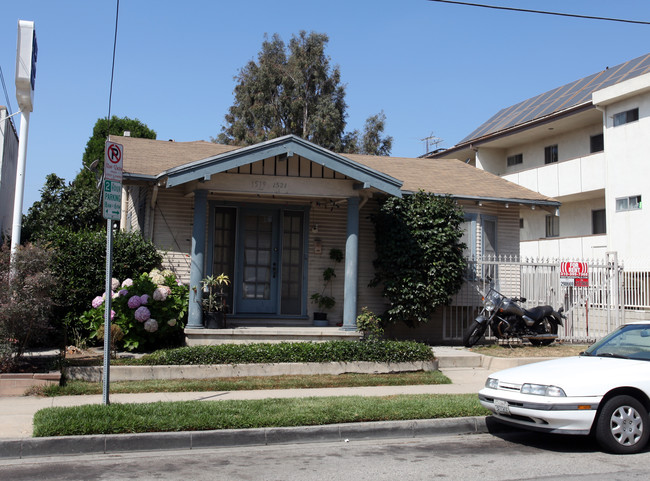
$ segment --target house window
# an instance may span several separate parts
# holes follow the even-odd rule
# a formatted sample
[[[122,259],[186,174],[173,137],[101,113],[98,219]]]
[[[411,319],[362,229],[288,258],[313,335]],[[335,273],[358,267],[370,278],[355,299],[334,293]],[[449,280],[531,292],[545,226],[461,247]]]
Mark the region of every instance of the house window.
[[[523,154],[519,153],[519,154],[512,155],[507,157],[507,166],[512,166],[520,164],[524,163],[523,162]]]
[[[590,153],[593,153],[600,152],[604,151],[604,137],[602,133],[590,137]]]
[[[606,234],[606,209],[600,209],[598,210],[592,210],[592,234]]]
[[[521,218],[519,220],[519,225],[520,229],[523,229],[524,227],[524,220],[525,219]]]
[[[613,118],[613,125],[616,127],[631,122],[638,121],[639,117],[639,112],[638,108],[633,109],[615,114]]]
[[[624,197],[616,199],[616,211],[618,212],[636,210],[640,210],[642,207],[642,200],[641,195],[636,195],[634,196]]]
[[[555,163],[558,162],[558,145],[556,144],[557,145],[553,145],[545,147],[545,164]]]
[[[546,215],[546,238],[553,237],[559,237],[559,217],[552,215]]]

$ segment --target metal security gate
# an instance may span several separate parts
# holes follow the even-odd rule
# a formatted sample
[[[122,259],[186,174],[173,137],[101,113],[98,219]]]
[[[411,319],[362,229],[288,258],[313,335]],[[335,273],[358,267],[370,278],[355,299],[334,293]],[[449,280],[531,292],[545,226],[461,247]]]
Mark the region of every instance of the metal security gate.
[[[622,285],[623,272],[615,254],[609,254],[604,261],[583,261],[586,265],[588,277],[580,282],[572,282],[561,276],[562,260],[521,260],[516,257],[493,257],[468,260],[467,281],[453,299],[451,305],[446,307],[443,314],[443,339],[447,341],[460,341],[464,331],[481,309],[481,298],[476,289],[476,285],[483,287],[487,275],[498,283],[497,289],[505,295],[511,297],[524,297],[528,301],[524,304],[526,308],[549,304],[556,309],[563,305],[567,319],[558,333],[559,339],[571,342],[588,342],[600,338],[624,322],[625,315]]]

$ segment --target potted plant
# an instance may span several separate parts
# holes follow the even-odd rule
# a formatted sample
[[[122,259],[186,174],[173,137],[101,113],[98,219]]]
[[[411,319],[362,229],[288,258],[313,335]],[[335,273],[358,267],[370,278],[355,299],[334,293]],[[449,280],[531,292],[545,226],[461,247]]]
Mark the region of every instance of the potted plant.
[[[319,326],[327,326],[328,324],[326,310],[331,310],[336,303],[335,299],[332,295],[332,287],[331,283],[332,279],[336,277],[334,266],[330,266],[325,269],[322,274],[323,280],[323,287],[321,291],[312,294],[311,299],[318,307],[319,311],[314,311],[314,325]],[[342,262],[343,257],[343,253],[340,249],[332,248],[329,253],[329,257],[333,262],[334,264]],[[329,286],[329,295],[326,295],[326,291]]]
[[[226,295],[223,289],[230,284],[229,277],[223,273],[217,276],[208,276],[202,280],[203,293],[202,304],[204,315],[204,326],[209,329],[221,328],[225,328],[226,320]]]

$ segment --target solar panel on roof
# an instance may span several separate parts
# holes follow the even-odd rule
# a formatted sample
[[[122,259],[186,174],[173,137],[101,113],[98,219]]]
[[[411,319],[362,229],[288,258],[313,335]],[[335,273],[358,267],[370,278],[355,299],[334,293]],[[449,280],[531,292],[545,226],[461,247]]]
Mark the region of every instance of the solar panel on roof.
[[[644,74],[650,72],[650,53],[619,65],[591,75],[523,101],[502,110],[481,125],[468,136],[459,142],[461,144],[523,123],[528,122],[589,101],[593,92],[601,89]]]

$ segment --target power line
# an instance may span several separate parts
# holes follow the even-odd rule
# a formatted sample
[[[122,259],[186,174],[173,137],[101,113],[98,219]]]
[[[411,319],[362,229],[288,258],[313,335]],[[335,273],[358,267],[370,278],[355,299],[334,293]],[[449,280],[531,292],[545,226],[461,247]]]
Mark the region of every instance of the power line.
[[[549,15],[577,18],[608,21],[646,25],[650,25],[650,21],[644,21],[613,18],[607,17],[593,16],[546,11],[508,7],[473,3],[450,0],[428,0],[434,2],[454,4],[466,6],[480,7],[485,8],[502,10]]]
[[[9,98],[7,90],[3,73],[2,68],[0,65],[0,79],[4,93],[10,118],[13,114],[12,109]],[[13,122],[13,117],[11,120],[12,124]]]
[[[113,85],[115,65],[116,47],[117,38],[118,30],[119,6],[119,0],[117,0],[116,5],[116,16],[114,36],[114,40],[112,60],[112,65],[110,85],[109,95],[108,114],[108,123],[107,140],[110,135],[111,107],[112,105],[112,99]]]

